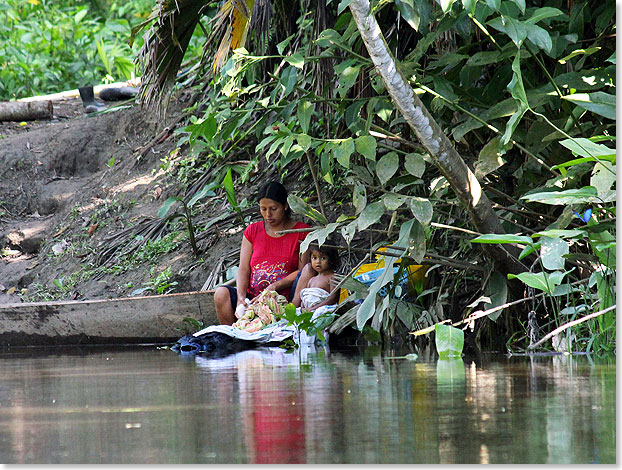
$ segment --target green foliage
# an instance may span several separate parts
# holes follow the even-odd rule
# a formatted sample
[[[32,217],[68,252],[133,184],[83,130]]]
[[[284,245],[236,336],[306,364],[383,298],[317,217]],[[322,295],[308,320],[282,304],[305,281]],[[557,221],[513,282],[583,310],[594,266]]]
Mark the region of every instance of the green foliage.
[[[288,325],[293,325],[296,329],[298,336],[302,330],[310,336],[315,336],[322,341],[326,340],[322,331],[329,326],[335,318],[337,316],[330,312],[325,313],[313,319],[314,312],[303,309],[298,314],[296,307],[291,302],[285,306],[283,317],[282,318],[286,320]],[[298,345],[293,346],[298,348]]]
[[[463,330],[458,329],[452,326],[443,324],[437,324],[435,327],[435,343],[437,352],[441,358],[461,357],[464,343],[464,334]]]
[[[513,243],[525,246],[520,258],[530,268],[514,275],[528,286],[547,293],[559,324],[562,310],[586,301],[593,308],[611,303],[615,268],[615,117],[612,111],[615,94],[615,47],[609,37],[615,33],[615,7],[607,3],[574,2],[571,10],[561,1],[542,8],[521,0],[444,0],[436,5],[425,0],[378,2],[373,9],[400,70],[476,174],[509,235],[487,234],[472,241],[487,244]],[[357,328],[386,332],[401,324],[408,328],[444,321],[443,304],[456,295],[464,298],[459,281],[480,286],[472,298],[486,297],[492,302],[492,292],[506,292],[493,300],[499,304],[510,295],[506,279],[499,276],[448,273],[446,279],[456,278],[454,285],[420,287],[415,301],[404,307],[394,297],[378,295],[383,287],[397,285],[392,263],[400,257],[421,263],[427,247],[449,258],[465,258],[488,267],[491,262],[461,236],[438,226],[446,223],[468,229],[469,215],[430,158],[416,142],[361,46],[358,30],[345,1],[328,3],[335,20],[316,36],[309,18],[312,11],[300,11],[293,31],[282,32],[274,25],[275,46],[264,55],[242,48],[235,51],[218,76],[206,76],[204,108],[178,134],[180,147],[188,143],[188,156],[179,164],[178,180],[187,186],[209,171],[229,183],[247,183],[258,163],[287,179],[289,172],[310,160],[311,166],[301,179],[315,171],[334,210],[323,214],[309,202],[311,194],[292,194],[291,209],[321,225],[307,236],[303,248],[316,239],[320,243],[337,234],[348,243],[373,231],[373,248],[394,244],[399,250],[384,257],[386,269],[371,286],[353,295],[362,301],[357,314]],[[586,324],[600,338],[613,338],[615,318]],[[585,276],[584,269],[593,277],[585,290],[570,287]],[[572,215],[574,210],[583,215],[588,208],[594,212],[588,222]],[[247,164],[231,164],[238,155],[251,156]]]
[[[144,0],[133,2],[106,1],[103,9],[95,8],[96,3],[82,4],[70,1],[31,1],[1,0],[0,13],[3,19],[0,26],[0,99],[9,99],[63,91],[86,85],[130,79],[134,71],[133,60],[142,44],[142,38],[130,47],[128,43],[131,26],[147,15],[151,8],[151,2]]]

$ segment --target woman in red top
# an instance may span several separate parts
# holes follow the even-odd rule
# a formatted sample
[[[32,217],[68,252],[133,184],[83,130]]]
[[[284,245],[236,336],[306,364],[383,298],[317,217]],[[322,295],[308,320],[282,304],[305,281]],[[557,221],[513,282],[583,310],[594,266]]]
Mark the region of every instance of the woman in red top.
[[[307,234],[303,232],[278,235],[277,232],[290,229],[309,228],[307,224],[293,220],[287,201],[287,191],[281,183],[269,182],[259,190],[257,198],[263,220],[249,225],[244,232],[241,245],[240,262],[236,278],[236,287],[220,286],[215,291],[214,298],[217,315],[221,324],[233,324],[237,319],[234,312],[237,306],[243,304],[247,297],[254,298],[266,289],[276,291],[290,299],[290,289],[302,267],[309,261],[309,253],[299,255],[300,244]]]

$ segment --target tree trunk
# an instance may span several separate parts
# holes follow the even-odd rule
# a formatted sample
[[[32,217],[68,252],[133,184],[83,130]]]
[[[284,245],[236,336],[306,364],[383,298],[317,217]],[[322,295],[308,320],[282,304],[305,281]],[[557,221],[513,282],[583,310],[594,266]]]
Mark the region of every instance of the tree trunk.
[[[0,121],[21,121],[41,119],[48,119],[52,117],[53,111],[52,101],[37,101],[25,102],[17,101],[15,102],[0,102]]]
[[[415,93],[410,85],[401,73],[389,50],[375,17],[371,14],[369,0],[351,0],[350,8],[364,43],[372,60],[381,76],[388,92],[399,111],[415,133],[453,189],[462,204],[467,210],[474,226],[480,233],[504,233],[502,226],[479,182],[440,127]],[[508,253],[501,249],[493,249],[489,252],[497,259],[508,262]]]

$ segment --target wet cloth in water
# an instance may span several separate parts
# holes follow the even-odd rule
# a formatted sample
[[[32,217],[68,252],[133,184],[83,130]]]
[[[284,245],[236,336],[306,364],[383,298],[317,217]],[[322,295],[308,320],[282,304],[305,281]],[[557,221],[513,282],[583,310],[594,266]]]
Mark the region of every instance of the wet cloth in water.
[[[315,305],[325,300],[330,294],[330,293],[323,289],[311,287],[307,288],[301,289],[300,293],[301,303],[301,307],[305,309],[310,309]]]

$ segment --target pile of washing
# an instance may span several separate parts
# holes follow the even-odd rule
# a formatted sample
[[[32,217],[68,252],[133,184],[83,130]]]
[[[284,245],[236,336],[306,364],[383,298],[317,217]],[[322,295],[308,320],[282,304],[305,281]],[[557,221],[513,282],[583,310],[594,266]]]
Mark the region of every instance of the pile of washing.
[[[182,354],[201,354],[213,357],[222,357],[229,354],[261,346],[276,346],[290,338],[298,344],[315,342],[315,336],[309,336],[304,332],[298,334],[294,325],[288,324],[287,320],[281,318],[285,311],[288,299],[274,291],[264,291],[255,301],[242,308],[236,309],[236,315],[238,319],[233,325],[212,325],[193,334],[186,335],[178,340],[170,349]],[[314,313],[314,318],[336,308],[335,305],[319,307]]]

